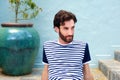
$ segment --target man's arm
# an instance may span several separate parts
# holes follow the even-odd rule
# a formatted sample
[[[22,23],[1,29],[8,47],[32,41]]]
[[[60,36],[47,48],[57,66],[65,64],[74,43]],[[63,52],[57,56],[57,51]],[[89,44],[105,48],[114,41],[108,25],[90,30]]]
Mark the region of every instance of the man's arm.
[[[94,80],[93,76],[90,71],[90,68],[88,63],[87,63],[83,65],[83,68],[84,80]]]
[[[45,64],[43,70],[41,77],[41,80],[48,80],[48,64]]]

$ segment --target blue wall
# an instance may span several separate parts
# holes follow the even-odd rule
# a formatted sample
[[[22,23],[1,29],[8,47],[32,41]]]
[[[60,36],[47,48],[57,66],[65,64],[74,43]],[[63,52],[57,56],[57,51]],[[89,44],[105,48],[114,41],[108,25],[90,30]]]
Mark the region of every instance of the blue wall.
[[[35,27],[38,31],[40,35],[41,43],[40,45],[41,47],[35,63],[35,67],[40,67],[42,64],[43,66],[42,62],[41,57],[42,59],[42,46],[44,41],[50,40],[57,39],[57,34],[54,32],[53,27],[53,18],[56,13],[57,12],[62,9],[67,10],[73,12],[77,16],[78,22],[76,23],[75,36],[74,38],[76,39],[85,41],[89,43],[90,50],[92,58],[92,60],[90,63],[91,67],[97,67],[98,65],[98,60],[103,59],[111,59],[114,57],[113,52],[114,54],[114,50],[116,50],[120,49],[120,36],[119,38],[120,30],[120,0],[76,0],[78,1],[72,0],[34,0],[43,10],[39,15],[38,17],[33,20],[30,21],[33,22],[34,22]],[[13,20],[13,13],[10,11],[9,6],[8,0],[0,0],[0,23],[5,22],[9,22]]]

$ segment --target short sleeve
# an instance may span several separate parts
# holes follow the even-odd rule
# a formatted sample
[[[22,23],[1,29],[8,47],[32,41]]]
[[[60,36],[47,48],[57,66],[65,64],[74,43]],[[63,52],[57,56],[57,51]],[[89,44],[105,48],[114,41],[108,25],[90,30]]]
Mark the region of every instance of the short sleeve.
[[[43,47],[43,62],[48,64],[48,61],[45,53],[45,49]]]
[[[83,64],[91,60],[89,49],[89,47],[87,43],[86,44],[85,51],[83,60]]]

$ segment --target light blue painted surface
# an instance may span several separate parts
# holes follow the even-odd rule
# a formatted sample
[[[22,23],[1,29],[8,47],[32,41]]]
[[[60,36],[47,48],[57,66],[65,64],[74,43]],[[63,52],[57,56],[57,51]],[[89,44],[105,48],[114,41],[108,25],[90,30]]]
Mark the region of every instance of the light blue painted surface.
[[[75,0],[52,0],[35,0],[38,5],[43,8],[43,10],[36,19],[30,21],[33,22],[34,22],[35,28],[39,31],[41,42],[40,46],[41,46],[40,50],[35,63],[35,67],[40,67],[42,64],[42,46],[44,41],[50,40],[57,39],[57,34],[54,32],[53,27],[53,18],[56,13],[57,12],[62,9],[70,11],[74,13],[75,13],[76,17],[77,17],[78,21],[76,25],[75,39],[81,40],[85,41],[89,43],[90,50],[92,58],[92,60],[90,63],[91,67],[97,67],[98,63],[98,60],[103,59],[112,59],[113,57],[114,50],[116,50],[120,49],[120,36],[119,38],[120,30],[120,0]],[[8,9],[9,3],[8,5],[8,0],[0,0],[0,23],[5,22],[9,22],[13,20],[13,15],[9,8]]]

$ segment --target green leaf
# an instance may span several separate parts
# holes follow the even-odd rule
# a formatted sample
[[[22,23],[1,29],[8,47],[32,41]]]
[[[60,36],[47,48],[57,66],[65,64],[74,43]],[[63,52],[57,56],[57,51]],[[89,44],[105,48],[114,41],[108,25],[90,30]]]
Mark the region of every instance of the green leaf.
[[[17,2],[15,3],[20,3],[20,0],[14,0]]]
[[[10,0],[8,1],[12,4],[15,3],[15,0]]]
[[[30,9],[34,9],[36,6],[36,4],[32,2],[30,7],[32,8]]]
[[[23,18],[26,19],[28,18],[28,13],[23,13]]]

